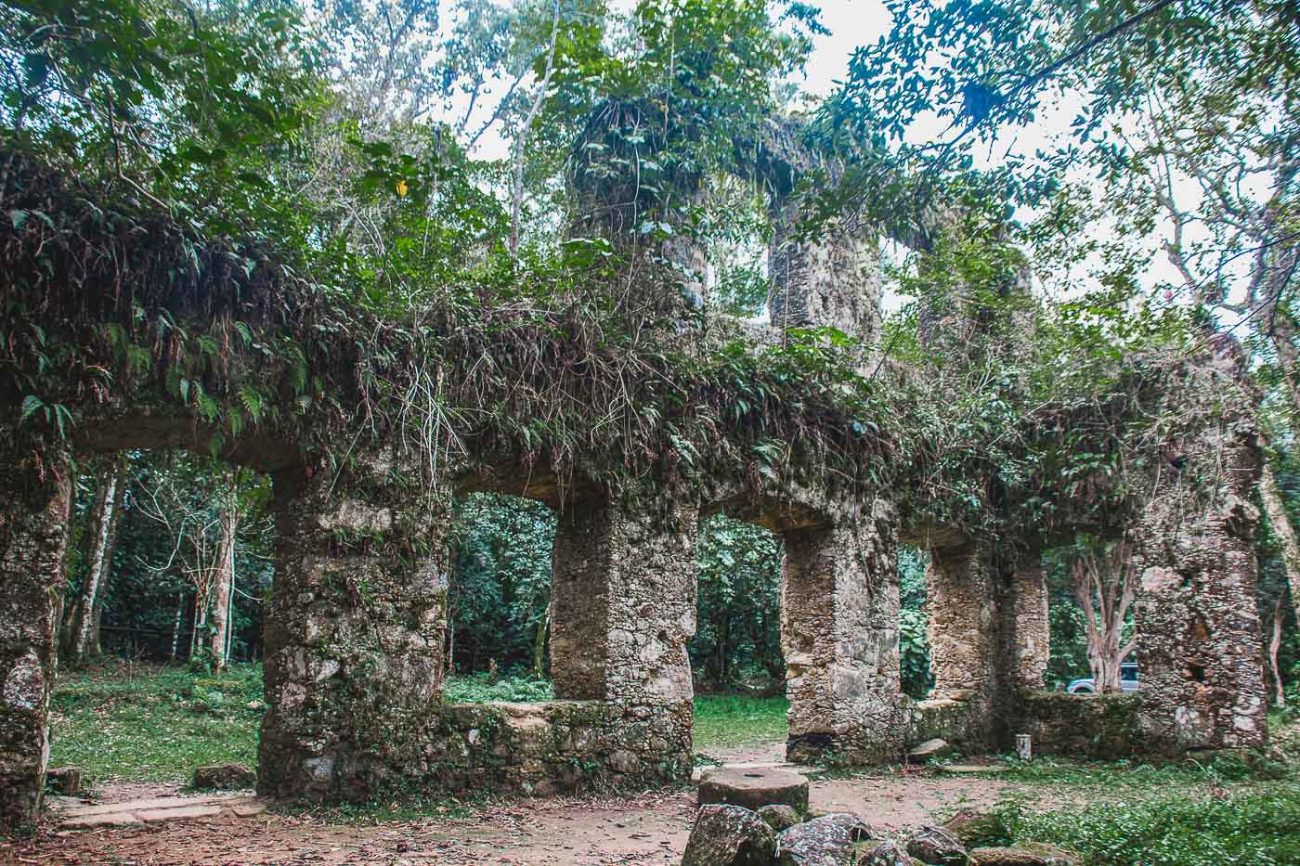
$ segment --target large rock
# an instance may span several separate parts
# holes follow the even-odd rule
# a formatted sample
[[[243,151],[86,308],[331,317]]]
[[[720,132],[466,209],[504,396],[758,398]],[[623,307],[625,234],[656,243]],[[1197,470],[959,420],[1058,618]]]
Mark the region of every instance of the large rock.
[[[229,790],[254,788],[256,784],[256,773],[246,765],[231,764],[203,766],[195,770],[191,784],[193,788]]]
[[[756,811],[759,817],[764,820],[777,834],[800,823],[800,815],[790,806],[782,804],[765,805]]]
[[[946,740],[939,738],[934,738],[921,743],[909,751],[907,755],[907,762],[913,764],[922,764],[929,760],[945,757],[951,754],[953,750],[951,746]]]
[[[73,766],[47,770],[46,783],[48,789],[54,793],[69,796],[77,796],[81,794],[84,782],[80,768]]]
[[[800,814],[806,812],[808,805],[808,783],[806,779],[791,772],[769,769],[718,768],[706,772],[700,782],[698,792],[698,804],[702,806],[715,803],[735,805],[754,810],[767,805],[788,805]]]
[[[1083,862],[1082,858],[1073,852],[1053,846],[1039,843],[1025,843],[1012,847],[992,847],[976,848],[970,851],[971,862],[977,866],[1082,866]]]
[[[893,841],[887,841],[881,843],[861,858],[858,862],[858,866],[912,866],[915,862],[900,843]]]
[[[995,814],[963,810],[957,813],[944,824],[943,828],[954,834],[961,843],[968,848],[985,842],[998,840],[1005,837],[1006,830],[1001,819]]]
[[[789,828],[777,836],[777,866],[855,866],[858,843],[876,838],[874,831],[858,816],[846,813],[834,813]]]
[[[907,846],[908,853],[924,863],[934,866],[967,866],[970,859],[967,850],[955,834],[941,827],[923,826],[914,833]]]
[[[777,835],[755,812],[734,805],[714,804],[702,807],[698,813],[682,861],[682,866],[770,866],[775,853]]]

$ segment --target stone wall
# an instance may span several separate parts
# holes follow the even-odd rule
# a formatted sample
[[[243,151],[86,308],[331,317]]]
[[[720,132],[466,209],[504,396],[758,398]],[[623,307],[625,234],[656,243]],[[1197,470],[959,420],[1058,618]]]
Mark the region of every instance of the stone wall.
[[[32,453],[22,454],[13,430],[4,429],[0,453],[5,483],[0,487],[0,830],[33,820],[39,810],[45,783],[45,769],[48,756],[48,706],[55,675],[55,619],[57,604],[65,582],[63,570],[71,496],[71,469],[56,450],[46,451],[42,466],[28,463]]]
[[[899,594],[892,509],[878,500],[855,515],[847,506],[835,509],[836,517],[830,523],[792,528],[782,533],[785,549],[782,578],[782,646],[787,668],[787,692],[790,702],[787,756],[790,760],[859,764],[895,760],[901,755],[905,734],[901,725],[898,642]]]
[[[446,705],[442,707],[432,725],[421,732],[421,752],[414,763],[403,768],[407,782],[413,789],[449,792],[490,791],[541,795],[588,792],[594,789],[655,786],[684,779],[691,773],[689,742],[680,741],[680,721],[668,708],[630,715],[621,707],[605,701],[553,701],[540,703]]]
[[[1144,754],[1148,749],[1141,726],[1139,712],[1143,698],[1135,694],[1089,694],[1073,695],[1055,691],[1027,690],[1020,695],[1015,731],[1031,735],[1034,753],[1079,759],[1116,760]]]
[[[1050,660],[1050,630],[1048,589],[1041,554],[1036,550],[1021,556],[1011,570],[1010,605],[1011,621],[1004,625],[1004,632],[1010,636],[1009,643],[1012,651],[1016,685],[1021,689],[1035,690],[1044,688],[1044,676]]]
[[[1266,696],[1256,584],[1258,571],[1253,541],[1260,515],[1251,500],[1261,458],[1251,402],[1224,358],[1200,361],[1186,370],[1186,387],[1203,395],[1217,395],[1211,419],[1170,444],[1168,461],[1161,466],[1146,509],[1135,533],[1143,568],[1136,612],[1138,653],[1142,666],[1142,721],[1151,749],[1175,753],[1188,750],[1254,747],[1266,743]]]
[[[935,681],[929,700],[970,703],[970,729],[965,739],[971,742],[992,743],[994,735],[993,713],[999,690],[1000,632],[1001,619],[995,583],[996,577],[988,552],[973,542],[932,548],[926,573],[931,665]]]
[[[850,221],[836,221],[826,226],[816,238],[802,239],[797,234],[801,213],[796,201],[783,200],[775,203],[772,210],[772,236],[768,257],[771,282],[768,298],[768,309],[773,326],[781,329],[829,326],[859,338],[869,345],[880,333],[882,281],[877,237],[865,228]]]
[[[259,791],[270,796],[316,799],[364,799],[406,773],[426,746],[427,733],[437,725],[442,671],[446,578],[444,533],[447,520],[424,495],[421,474],[380,454],[336,471],[325,465],[277,475],[274,480],[279,535],[274,593],[265,628],[265,681],[268,710],[261,729]]]

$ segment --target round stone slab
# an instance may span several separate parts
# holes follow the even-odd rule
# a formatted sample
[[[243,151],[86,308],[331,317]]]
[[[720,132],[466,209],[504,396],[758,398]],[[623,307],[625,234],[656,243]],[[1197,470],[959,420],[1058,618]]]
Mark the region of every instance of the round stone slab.
[[[700,806],[716,803],[734,805],[753,810],[769,805],[788,805],[801,814],[806,813],[808,805],[808,781],[795,773],[775,769],[757,768],[722,768],[707,771],[700,780],[698,791],[698,802]]]

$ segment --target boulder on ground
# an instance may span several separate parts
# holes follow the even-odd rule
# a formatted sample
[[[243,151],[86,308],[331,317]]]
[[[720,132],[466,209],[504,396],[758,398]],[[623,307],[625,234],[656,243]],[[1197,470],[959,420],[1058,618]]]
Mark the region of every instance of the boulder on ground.
[[[758,816],[768,824],[775,832],[779,833],[801,822],[800,816],[791,806],[780,804],[774,804],[761,807],[757,811]]]
[[[698,792],[698,804],[702,806],[716,803],[740,806],[753,811],[767,805],[788,805],[800,814],[806,812],[808,804],[808,783],[806,779],[792,772],[770,769],[717,768],[705,772],[700,782]]]
[[[877,838],[877,834],[857,815],[846,813],[834,813],[789,828],[777,836],[777,865],[782,866],[855,866],[858,843]]]
[[[682,866],[770,866],[775,853],[776,835],[772,828],[754,812],[738,806],[719,804],[703,806],[698,812],[682,861]]]
[[[985,842],[1003,838],[1005,834],[1005,828],[1000,818],[994,814],[965,810],[958,812],[943,825],[944,829],[953,833],[962,844],[968,848]]]
[[[935,738],[923,742],[909,751],[907,755],[907,762],[913,764],[922,764],[929,760],[945,757],[953,752],[952,746],[945,740],[941,738]]]
[[[893,841],[884,841],[859,859],[858,866],[912,866],[915,862],[900,843]]]
[[[1013,847],[989,847],[975,848],[970,851],[971,861],[976,866],[1082,866],[1083,861],[1080,856],[1068,850],[1041,843],[1023,843]]]
[[[969,855],[965,847],[954,833],[942,827],[924,826],[916,831],[908,843],[907,850],[909,854],[924,863],[934,866],[967,866],[970,860]]]
[[[67,796],[77,796],[81,794],[84,781],[80,768],[73,766],[48,770],[46,774],[46,785],[52,792]]]
[[[193,788],[228,790],[254,788],[256,781],[256,773],[244,764],[228,764],[204,766],[195,770],[191,784]]]

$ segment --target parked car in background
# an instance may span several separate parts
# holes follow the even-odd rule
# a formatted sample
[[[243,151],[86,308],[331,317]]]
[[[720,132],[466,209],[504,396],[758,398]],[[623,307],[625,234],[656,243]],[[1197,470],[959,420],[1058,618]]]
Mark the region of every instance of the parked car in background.
[[[1121,664],[1120,683],[1122,692],[1138,691],[1139,686],[1138,664],[1134,662]],[[1071,694],[1088,693],[1094,693],[1098,691],[1094,677],[1089,677],[1072,680],[1067,684],[1066,691]]]

